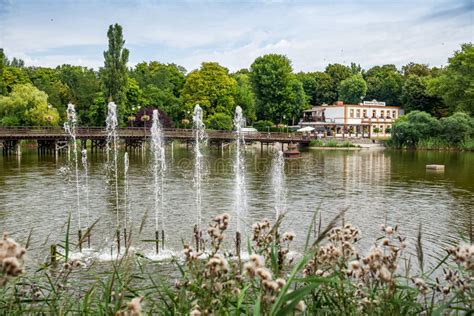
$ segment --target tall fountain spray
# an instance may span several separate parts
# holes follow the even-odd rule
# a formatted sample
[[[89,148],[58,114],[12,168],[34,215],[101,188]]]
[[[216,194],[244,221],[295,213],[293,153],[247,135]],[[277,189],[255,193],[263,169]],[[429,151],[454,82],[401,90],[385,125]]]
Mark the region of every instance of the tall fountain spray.
[[[154,110],[152,118],[151,137],[151,148],[153,160],[154,191],[155,205],[155,228],[156,248],[157,254],[159,250],[158,239],[159,241],[158,221],[159,223],[158,217],[161,216],[161,231],[162,249],[164,246],[165,218],[164,213],[164,179],[166,167],[165,154],[165,147],[162,129],[159,119],[158,110]]]
[[[112,169],[113,175],[115,182],[116,216],[116,226],[117,242],[117,246],[118,254],[120,251],[120,232],[119,228],[120,224],[119,219],[119,202],[118,179],[118,140],[117,129],[118,125],[117,112],[117,105],[113,102],[109,102],[108,107],[108,114],[106,120],[107,144],[106,142],[107,156],[107,162],[109,170]],[[110,157],[112,153],[112,161]]]
[[[73,157],[75,170],[76,192],[77,213],[78,233],[79,240],[82,240],[81,221],[80,198],[79,171],[78,168],[78,151],[76,138],[77,128],[77,118],[75,108],[73,104],[69,102],[67,109],[67,122],[65,122],[63,127],[65,131],[70,137],[70,143],[72,143],[73,149]],[[79,242],[79,247],[82,252],[82,246]],[[67,158],[70,159],[70,156]]]
[[[236,248],[238,257],[240,258],[240,245],[241,221],[245,219],[245,215],[247,204],[247,200],[245,184],[245,171],[244,156],[245,144],[244,135],[241,128],[245,126],[245,119],[243,115],[241,107],[237,106],[235,110],[234,121],[234,126],[236,134],[236,147],[234,163],[235,184],[234,195],[235,199],[234,204],[235,202],[234,208],[237,219],[236,242]]]
[[[124,229],[124,235],[125,247],[127,247],[127,239],[128,241],[127,234],[127,221],[130,222],[129,205],[129,198],[128,200],[129,192],[128,175],[129,163],[129,159],[128,152],[125,152],[124,157],[124,226],[123,231]]]
[[[85,149],[81,151],[82,155],[81,159],[84,172],[84,190],[86,198],[85,197],[86,217],[86,227],[90,227],[90,215],[89,194],[89,179],[88,168],[87,153],[87,149]],[[90,247],[90,231],[87,237],[88,245],[89,249]]]
[[[205,125],[203,122],[203,111],[199,104],[194,107],[193,120],[193,135],[195,144],[194,149],[194,176],[193,181],[195,189],[195,193],[196,213],[197,217],[196,219],[195,236],[199,236],[201,233],[202,201],[202,194],[201,190],[204,171],[204,165],[202,149],[203,145],[206,143],[207,139],[205,131]],[[199,247],[199,237],[196,241]]]
[[[272,184],[274,196],[274,201],[275,215],[276,219],[285,212],[286,208],[286,196],[285,177],[284,168],[285,164],[283,154],[283,153],[280,149],[275,155],[272,162]]]

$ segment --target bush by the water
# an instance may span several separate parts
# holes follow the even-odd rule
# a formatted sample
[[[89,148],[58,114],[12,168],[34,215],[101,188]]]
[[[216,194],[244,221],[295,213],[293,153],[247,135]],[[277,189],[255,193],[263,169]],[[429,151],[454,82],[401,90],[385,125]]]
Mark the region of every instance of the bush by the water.
[[[474,118],[462,112],[458,112],[448,117],[437,119],[425,112],[417,111],[413,111],[404,116],[400,117],[393,125],[391,131],[391,139],[387,144],[399,148],[439,149],[444,148],[473,149],[474,131]]]
[[[224,236],[231,218],[226,214],[214,217],[207,230],[208,239],[197,233],[191,243],[184,242],[183,256],[178,256],[168,263],[152,261],[140,253],[131,253],[128,247],[124,256],[110,263],[110,267],[94,267],[94,261],[82,262],[71,258],[68,243],[60,245],[64,250],[62,264],[46,264],[21,276],[9,274],[9,283],[0,287],[0,310],[16,315],[43,314],[59,314],[136,315],[148,314],[171,315],[311,315],[327,314],[350,315],[360,314],[369,315],[435,315],[472,312],[474,305],[474,246],[467,243],[450,249],[434,268],[428,269],[423,261],[422,235],[420,230],[416,247],[419,272],[414,272],[410,263],[415,261],[407,251],[408,242],[398,226],[381,225],[380,236],[373,236],[373,247],[366,253],[358,251],[358,241],[362,238],[359,229],[348,223],[337,225],[343,219],[343,211],[324,228],[313,220],[306,237],[305,249],[299,256],[289,251],[295,234],[280,231],[282,216],[273,223],[267,220],[253,224],[250,238],[247,243],[249,256],[244,259],[227,244]],[[0,242],[0,255],[11,251],[11,245],[19,246],[12,240]],[[0,276],[8,273],[5,262],[2,258]],[[170,267],[176,264],[176,273],[170,272]],[[129,248],[135,241],[128,241]],[[164,271],[162,265],[169,265]]]
[[[229,131],[232,130],[233,126],[233,121],[231,116],[225,113],[216,113],[211,115],[210,115],[206,121],[206,126],[208,129],[219,130],[225,130]]]
[[[267,131],[273,127],[274,125],[274,123],[270,121],[266,120],[261,120],[253,123],[253,127],[257,129],[259,131]]]
[[[345,141],[339,142],[335,140],[330,140],[326,142],[323,141],[319,139],[315,140],[311,140],[309,146],[312,147],[321,147],[344,148],[348,148],[359,147],[359,146],[349,141]]]

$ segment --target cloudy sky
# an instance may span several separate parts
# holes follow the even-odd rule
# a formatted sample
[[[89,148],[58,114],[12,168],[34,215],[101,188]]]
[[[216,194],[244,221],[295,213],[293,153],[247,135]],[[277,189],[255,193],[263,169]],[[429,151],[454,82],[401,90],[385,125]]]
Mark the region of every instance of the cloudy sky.
[[[329,63],[359,63],[365,68],[378,64],[391,63],[401,66],[411,61],[439,65],[445,64],[449,56],[464,42],[474,42],[474,0],[449,1],[443,0],[389,0],[371,1],[367,0],[273,1],[206,1],[202,0],[174,1],[133,0],[122,1],[102,0],[0,0],[0,45],[9,57],[15,56],[24,59],[27,65],[55,66],[62,63],[77,64],[97,68],[103,65],[103,52],[107,45],[106,31],[109,24],[118,23],[123,26],[126,46],[130,51],[130,65],[143,61],[155,60],[180,64],[191,70],[198,67],[202,61],[217,61],[233,71],[248,67],[256,57],[268,53],[286,54],[291,60],[296,71],[322,70]]]

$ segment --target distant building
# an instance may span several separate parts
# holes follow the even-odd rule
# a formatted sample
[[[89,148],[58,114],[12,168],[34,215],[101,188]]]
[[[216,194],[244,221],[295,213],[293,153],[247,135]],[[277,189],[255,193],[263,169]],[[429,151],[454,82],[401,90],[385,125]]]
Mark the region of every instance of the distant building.
[[[325,133],[332,135],[340,136],[349,134],[360,137],[370,137],[374,135],[384,136],[389,134],[392,124],[399,116],[403,114],[403,110],[397,106],[388,106],[383,102],[374,101],[365,101],[359,104],[345,104],[341,101],[337,101],[335,104],[331,105],[324,104],[319,106],[315,106],[311,109],[304,111],[302,121],[300,122],[302,127],[310,126],[315,128],[318,133]]]

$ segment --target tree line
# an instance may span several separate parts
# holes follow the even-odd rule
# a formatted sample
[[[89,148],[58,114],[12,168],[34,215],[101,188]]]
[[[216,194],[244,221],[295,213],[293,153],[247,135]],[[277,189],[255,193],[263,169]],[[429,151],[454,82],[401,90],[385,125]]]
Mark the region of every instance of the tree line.
[[[142,62],[129,69],[128,64],[129,52],[126,48],[121,25],[115,24],[108,28],[108,48],[104,53],[104,66],[97,70],[85,67],[64,64],[55,68],[26,66],[22,60],[14,58],[10,61],[0,48],[0,126],[36,125],[58,125],[65,119],[67,103],[71,102],[76,105],[79,124],[85,126],[104,126],[108,102],[112,100],[118,104],[121,125],[125,126],[136,119],[136,114],[146,108],[158,108],[169,117],[172,125],[186,128],[190,123],[193,106],[199,103],[203,109],[208,127],[216,129],[232,129],[232,113],[236,106],[241,106],[250,125],[261,126],[275,124],[297,124],[303,110],[319,104],[330,104],[338,100],[356,104],[364,100],[374,100],[384,101],[389,105],[399,105],[408,113],[412,111],[422,111],[438,118],[448,116],[457,111],[463,111],[469,115],[474,114],[474,48],[472,43],[465,44],[449,58],[447,66],[439,68],[411,62],[399,69],[394,65],[375,66],[366,70],[357,65],[330,64],[322,71],[295,73],[290,60],[285,55],[269,54],[256,58],[249,68],[233,72],[216,62],[203,62],[199,68],[189,72],[183,67],[172,63],[168,64],[156,61]]]

